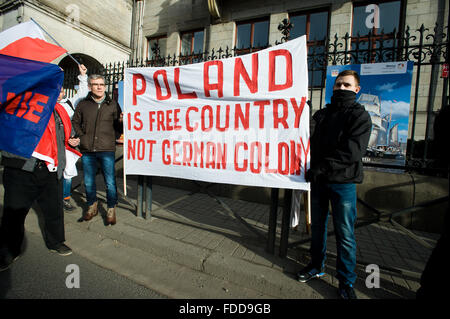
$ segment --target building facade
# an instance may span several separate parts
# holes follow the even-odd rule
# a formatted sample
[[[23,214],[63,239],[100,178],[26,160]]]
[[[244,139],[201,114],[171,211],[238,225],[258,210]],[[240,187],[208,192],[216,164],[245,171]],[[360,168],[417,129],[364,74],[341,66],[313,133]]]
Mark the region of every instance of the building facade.
[[[133,0],[123,0],[119,1],[113,0],[98,1],[78,0],[0,0],[0,32],[19,23],[27,21],[32,18],[63,47],[80,62],[85,64],[89,68],[97,68],[112,61],[120,61],[127,60],[132,52],[130,47],[133,5]],[[64,55],[54,62],[66,69],[77,66],[68,56]]]

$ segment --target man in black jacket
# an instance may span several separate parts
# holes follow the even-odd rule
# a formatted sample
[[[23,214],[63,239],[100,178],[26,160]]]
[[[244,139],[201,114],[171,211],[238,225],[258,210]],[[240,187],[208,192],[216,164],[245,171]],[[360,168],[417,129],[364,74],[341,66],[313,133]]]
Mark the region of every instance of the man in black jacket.
[[[356,183],[363,182],[363,173],[362,158],[365,154],[369,139],[372,125],[370,116],[363,106],[356,102],[356,95],[360,90],[360,83],[359,76],[355,71],[345,70],[338,75],[333,86],[333,94],[330,104],[315,113],[313,117],[315,124],[314,131],[311,136],[311,165],[305,176],[306,180],[311,183],[311,201],[312,213],[311,222],[312,238],[310,251],[311,255],[311,263],[298,273],[298,280],[304,282],[324,275],[323,269],[325,264],[326,252],[327,226],[329,201],[331,204],[337,248],[337,278],[339,282],[339,295],[345,299],[357,299],[352,285],[356,280],[356,275],[354,271],[356,264],[356,243],[354,235],[354,226],[357,214],[356,209]]]

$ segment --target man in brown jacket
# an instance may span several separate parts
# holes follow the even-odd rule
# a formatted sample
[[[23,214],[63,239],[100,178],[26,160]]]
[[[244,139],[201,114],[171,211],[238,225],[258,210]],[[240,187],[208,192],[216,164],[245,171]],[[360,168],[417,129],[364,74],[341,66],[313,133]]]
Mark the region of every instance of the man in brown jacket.
[[[95,179],[97,171],[97,161],[101,165],[107,191],[107,208],[106,224],[114,225],[116,221],[115,207],[117,203],[117,192],[115,172],[115,142],[118,137],[123,132],[122,115],[119,104],[106,94],[105,79],[102,75],[90,75],[88,81],[90,92],[86,98],[80,102],[75,110],[72,120],[73,127],[80,140],[80,150],[83,154],[82,161],[87,202],[89,207],[87,212],[84,216],[84,220],[88,221],[98,214],[98,203],[96,193],[96,184]]]

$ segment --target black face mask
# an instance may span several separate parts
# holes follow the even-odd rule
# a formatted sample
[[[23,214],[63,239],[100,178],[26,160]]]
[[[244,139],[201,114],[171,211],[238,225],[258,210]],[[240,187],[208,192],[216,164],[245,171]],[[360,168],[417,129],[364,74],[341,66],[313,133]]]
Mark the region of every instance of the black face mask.
[[[352,105],[355,102],[356,98],[356,94],[354,91],[346,90],[334,90],[331,99],[331,105],[338,107],[344,107]]]

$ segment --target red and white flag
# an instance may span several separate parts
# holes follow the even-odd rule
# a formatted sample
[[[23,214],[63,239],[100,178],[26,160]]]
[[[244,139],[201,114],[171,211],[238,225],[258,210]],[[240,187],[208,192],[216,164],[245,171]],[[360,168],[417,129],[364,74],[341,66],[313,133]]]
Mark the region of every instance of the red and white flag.
[[[67,52],[64,48],[47,42],[41,29],[32,21],[28,21],[14,26],[0,33],[0,54],[44,62],[50,62],[52,61],[61,55]]]

